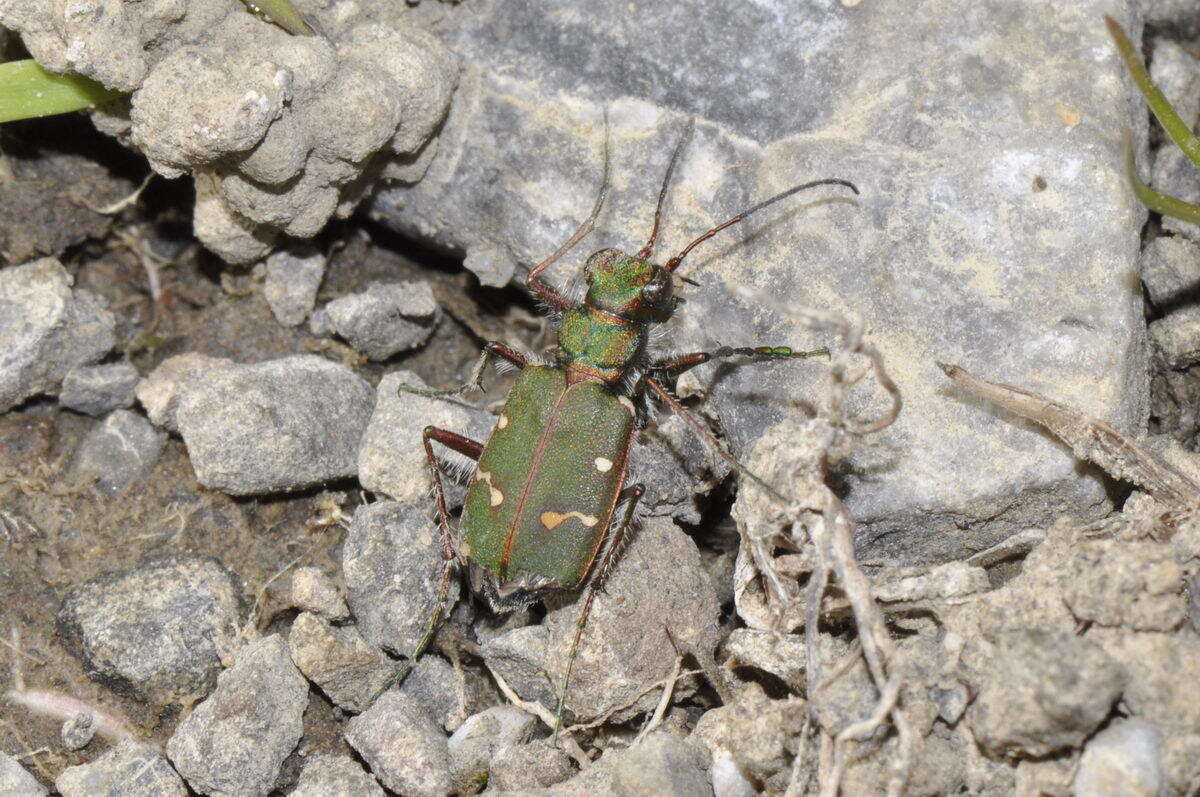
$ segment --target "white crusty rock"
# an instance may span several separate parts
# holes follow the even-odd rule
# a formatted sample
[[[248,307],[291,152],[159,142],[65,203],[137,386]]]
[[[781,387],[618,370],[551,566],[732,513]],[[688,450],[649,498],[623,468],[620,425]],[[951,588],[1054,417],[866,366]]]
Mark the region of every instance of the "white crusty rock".
[[[327,262],[324,255],[316,252],[305,255],[299,255],[289,251],[277,251],[266,259],[266,277],[263,287],[263,293],[276,319],[285,326],[297,326],[307,318],[313,309],[320,284],[325,272]]]
[[[69,767],[61,772],[55,780],[55,786],[64,797],[94,797],[101,795],[128,797],[186,797],[187,791],[181,778],[156,748],[127,739],[95,760],[83,765]]]
[[[58,392],[65,376],[76,366],[96,362],[115,345],[115,319],[102,297],[83,289],[72,289],[74,279],[55,258],[44,258],[0,271],[0,413],[35,395]]]
[[[136,3],[62,2],[55,0],[0,0],[0,26],[17,31],[35,59],[54,72],[78,72],[131,96],[96,112],[97,124],[143,151],[157,172],[172,177],[191,172],[197,176],[196,231],[204,243],[229,261],[248,262],[264,255],[278,232],[311,237],[334,215],[348,216],[380,174],[419,181],[436,147],[432,139],[446,114],[459,72],[455,58],[431,33],[416,26],[403,3],[305,5],[322,35],[295,36],[254,15],[238,0],[145,0]]]

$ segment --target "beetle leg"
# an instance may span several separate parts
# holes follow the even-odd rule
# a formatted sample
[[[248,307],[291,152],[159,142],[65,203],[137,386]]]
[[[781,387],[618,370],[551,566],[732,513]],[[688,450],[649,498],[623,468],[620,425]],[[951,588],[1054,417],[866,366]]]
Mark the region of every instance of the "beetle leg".
[[[445,499],[441,470],[433,451],[433,440],[462,455],[477,461],[483,450],[483,444],[459,434],[433,426],[427,426],[423,431],[422,438],[429,467],[433,478],[442,543],[443,566],[437,599],[424,633],[404,663],[368,701],[368,708],[386,691],[403,680],[433,640],[439,626],[455,565],[458,560],[458,553],[450,523]]]
[[[622,551],[624,538],[630,526],[636,507],[645,491],[644,484],[638,483],[624,488],[619,495],[617,505],[625,505],[620,520],[610,523],[601,544],[603,553],[588,582],[582,608],[570,650],[560,692],[555,718],[554,736],[556,740],[559,730],[571,673],[573,666],[596,592],[602,586]]]
[[[812,350],[799,351],[786,346],[738,347],[721,346],[710,352],[698,352],[676,356],[668,359],[651,363],[650,371],[670,377],[676,377],[690,369],[716,359],[735,357],[745,357],[758,362],[785,359],[795,359],[823,355],[829,357],[829,349],[824,347]]]
[[[468,380],[458,387],[446,390],[432,390],[404,385],[397,386],[398,391],[430,397],[444,397],[461,395],[472,389],[483,391],[482,378],[488,364],[494,356],[498,356],[519,369],[525,368],[527,364],[527,358],[515,350],[497,341],[490,341],[484,347]]]

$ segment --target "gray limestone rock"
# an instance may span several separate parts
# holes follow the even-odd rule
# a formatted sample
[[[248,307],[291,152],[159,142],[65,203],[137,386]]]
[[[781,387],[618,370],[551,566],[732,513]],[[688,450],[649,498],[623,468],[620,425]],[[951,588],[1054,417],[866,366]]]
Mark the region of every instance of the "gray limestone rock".
[[[1126,671],[1097,644],[1066,631],[1030,630],[1001,633],[976,684],[978,695],[966,712],[966,719],[981,750],[990,757],[1042,757],[1069,747],[1078,747],[1102,723],[1127,682]]]
[[[287,251],[277,251],[266,259],[266,275],[263,287],[263,294],[278,322],[286,326],[296,326],[304,322],[313,309],[327,263],[326,256],[317,252],[302,255]]]
[[[628,794],[661,795],[665,797],[700,797],[713,794],[709,772],[711,757],[702,744],[664,731],[657,731],[634,746],[621,750],[610,750],[583,772],[571,779],[552,788],[549,793],[558,797],[566,797],[601,794]]]
[[[193,710],[177,727],[167,744],[167,755],[191,788],[204,795],[266,795],[271,791],[284,761],[301,739],[303,728],[302,717],[308,702],[308,685],[289,657],[286,643],[279,635],[270,635],[241,650],[233,667],[219,676],[216,690]]]
[[[345,739],[362,757],[382,784],[390,790],[414,797],[441,797],[450,791],[450,757],[444,732],[417,700],[401,692],[392,690],[383,695],[371,708],[350,720],[345,731]]]
[[[577,773],[576,767],[563,750],[546,739],[526,743],[506,744],[499,747],[491,759],[488,774],[488,789],[502,792],[529,793],[561,783]]]
[[[49,792],[16,760],[0,750],[0,797],[45,797]]]
[[[643,694],[647,687],[670,676],[677,655],[666,630],[681,651],[691,651],[701,660],[711,656],[717,641],[718,607],[711,583],[702,565],[694,542],[671,522],[652,518],[641,525],[609,576],[603,589],[597,593],[572,672],[564,711],[584,722],[626,705],[612,716],[618,722],[654,708],[660,697],[658,690]],[[582,606],[576,592],[549,600],[550,610],[543,625],[521,627],[484,643],[483,657],[523,698],[538,700],[553,710]],[[688,681],[677,684],[676,696],[687,693]]]
[[[64,797],[185,797],[188,792],[182,780],[159,751],[153,747],[124,739],[120,744],[92,762],[67,768],[55,779],[55,786]]]
[[[334,331],[356,349],[372,360],[382,361],[399,352],[419,347],[429,339],[442,315],[428,282],[374,282],[361,292],[340,297],[325,305],[324,310]]]
[[[803,730],[807,711],[805,703],[797,697],[773,701],[754,683],[740,692],[734,702],[705,712],[697,723],[692,737],[703,743],[715,758],[722,754],[731,755],[741,771],[762,782],[790,766],[790,742]]]
[[[1151,322],[1149,326],[1149,338],[1156,356],[1163,366],[1170,369],[1182,369],[1200,362],[1200,307],[1186,306],[1164,317]]]
[[[326,753],[312,756],[305,765],[295,789],[290,792],[289,797],[384,797],[384,792],[377,782],[359,763],[344,755]]]
[[[349,618],[349,609],[343,597],[332,579],[317,567],[300,567],[293,571],[291,581],[291,604],[296,607],[332,620],[343,620]]]
[[[136,368],[126,361],[101,365],[83,365],[73,368],[65,375],[59,396],[60,403],[66,407],[93,416],[101,416],[115,409],[132,407],[135,397],[134,393],[140,377]]]
[[[441,580],[442,562],[440,533],[425,502],[416,503],[382,501],[358,507],[344,544],[343,565],[347,586],[347,601],[358,622],[358,628],[368,641],[397,655],[409,655],[424,632],[433,609]],[[452,605],[458,596],[458,581],[452,580],[447,606]]]
[[[384,494],[398,501],[429,502],[430,475],[422,442],[422,430],[428,425],[449,429],[481,441],[486,439],[495,421],[491,414],[461,403],[397,391],[400,384],[428,390],[427,385],[411,371],[397,371],[384,376],[377,387],[375,406],[369,423],[362,437],[358,454],[358,479],[365,489]],[[438,446],[435,450],[441,461],[455,463],[457,469],[472,473],[475,464]],[[461,502],[461,490],[454,490],[455,482],[447,476],[444,480],[450,504]]]
[[[115,345],[115,318],[101,297],[87,290],[72,288],[74,279],[55,258],[44,258],[19,266],[0,269],[0,413],[38,394],[57,393],[65,376],[75,367],[97,361]]]
[[[1073,784],[1075,797],[1106,797],[1110,795],[1127,795],[1131,797],[1155,797],[1163,793],[1164,777],[1162,762],[1162,734],[1156,726],[1146,722],[1134,720],[1116,723],[1100,732],[1085,746]]]
[[[627,483],[643,482],[647,490],[640,504],[646,514],[673,518],[683,523],[700,524],[701,516],[696,498],[730,475],[731,467],[702,440],[680,416],[673,414],[663,416],[655,426],[639,433],[630,456]]]
[[[234,364],[232,360],[212,357],[193,352],[167,358],[136,386],[135,393],[151,422],[177,433],[176,416],[180,399],[187,389],[206,380],[211,371]]]
[[[500,0],[445,22],[446,41],[466,59],[459,93],[424,181],[378,193],[371,211],[384,224],[489,265],[482,279],[495,280],[513,262],[517,278],[567,239],[589,211],[600,186],[604,133],[601,109],[609,108],[613,191],[595,234],[548,273],[563,284],[590,251],[613,244],[634,252],[645,239],[665,164],[689,116],[697,116],[697,129],[676,173],[657,257],[667,257],[706,229],[790,185],[825,176],[856,180],[861,195],[826,188],[771,208],[695,251],[679,272],[701,280],[668,328],[671,350],[690,351],[719,344],[816,346],[824,343],[793,320],[735,295],[737,286],[760,290],[787,305],[815,306],[861,317],[905,395],[905,410],[897,423],[858,451],[844,473],[846,498],[858,522],[863,557],[914,565],[959,558],[1070,509],[1098,515],[1109,507],[1101,479],[1078,468],[1070,452],[1040,432],[947,392],[934,361],[955,362],[993,379],[1041,391],[1128,431],[1145,424],[1147,397],[1142,297],[1130,287],[1144,214],[1123,180],[1119,130],[1133,126],[1140,136],[1146,115],[1099,20],[1106,11],[1137,33],[1138,19],[1129,2],[1046,4],[1033,0],[973,6],[949,20],[935,0],[746,6],[694,0],[662,7],[609,0],[587,4]],[[811,360],[751,366],[706,365],[695,372],[737,454],[773,423],[822,401],[824,362]]]
[[[798,694],[804,690],[806,679],[805,669],[807,650],[803,636],[772,631],[747,628],[733,630],[722,645],[728,656],[725,667],[752,667],[775,675]]]
[[[1183,236],[1162,235],[1149,241],[1142,251],[1139,263],[1141,277],[1151,300],[1160,309],[1168,311],[1195,299],[1200,292],[1200,245]]]
[[[1123,627],[1138,631],[1172,631],[1183,623],[1187,615],[1184,574],[1170,550],[1156,543],[1126,540],[1100,540],[1080,544],[1071,565],[1071,573],[1064,586],[1063,600],[1077,620],[1093,622],[1100,626]]]
[[[93,714],[86,712],[80,712],[70,719],[64,722],[60,729],[60,739],[63,747],[68,750],[81,750],[89,744],[96,733],[96,729]]]
[[[200,484],[238,496],[299,489],[356,474],[359,442],[370,416],[375,394],[369,384],[343,366],[314,355],[298,355],[256,364],[237,364],[209,371],[202,380],[188,381],[174,416]]]
[[[159,704],[204,695],[211,689],[223,655],[233,649],[243,608],[239,588],[230,572],[215,558],[196,555],[180,555],[146,562],[128,571],[103,575],[72,590],[64,600],[57,619],[57,629],[71,651],[83,661],[89,674],[112,688]]]
[[[322,690],[331,701],[346,710],[360,712],[367,708],[370,699],[390,678],[397,666],[389,661],[377,648],[368,644],[354,626],[333,626],[322,618],[308,612],[302,612],[294,621],[288,636],[288,643],[292,659],[301,672]]]
[[[89,432],[76,452],[72,468],[73,479],[93,482],[105,495],[114,496],[135,480],[149,472],[157,460],[166,442],[167,435],[157,430],[142,416],[128,410],[119,409],[112,412]]]
[[[470,785],[480,782],[489,772],[494,756],[501,747],[527,742],[537,727],[537,719],[513,705],[492,707],[468,717],[452,735],[448,742],[454,783],[464,790]],[[489,785],[496,788],[513,788],[513,786],[498,786],[493,779],[488,779]]]

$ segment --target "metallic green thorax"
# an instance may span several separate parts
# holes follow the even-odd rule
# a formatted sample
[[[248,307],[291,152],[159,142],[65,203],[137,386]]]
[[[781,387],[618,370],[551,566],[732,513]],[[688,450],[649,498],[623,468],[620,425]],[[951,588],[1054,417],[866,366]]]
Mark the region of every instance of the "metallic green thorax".
[[[466,499],[462,524],[470,562],[490,572],[499,599],[515,598],[547,588],[572,589],[584,580],[598,551],[621,486],[634,425],[633,406],[628,398],[615,396],[603,382],[586,379],[569,384],[566,371],[556,368],[530,365],[519,376],[481,456]]]

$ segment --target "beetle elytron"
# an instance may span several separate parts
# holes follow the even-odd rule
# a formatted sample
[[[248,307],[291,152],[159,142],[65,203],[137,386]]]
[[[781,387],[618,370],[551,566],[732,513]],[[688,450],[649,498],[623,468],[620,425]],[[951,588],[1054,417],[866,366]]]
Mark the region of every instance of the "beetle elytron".
[[[647,390],[664,401],[715,444],[671,394],[666,385],[684,371],[717,358],[740,356],[762,361],[810,356],[827,350],[795,351],[787,347],[721,348],[653,361],[646,352],[650,325],[670,319],[678,303],[674,290],[675,270],[695,246],[759,210],[803,190],[822,185],[842,185],[858,193],[852,182],[828,178],[798,185],[767,199],[701,235],[661,266],[650,261],[671,176],[690,134],[690,128],[674,151],[660,190],[650,238],[635,256],[611,248],[594,252],[583,267],[588,290],[582,302],[571,300],[539,277],[592,230],[608,191],[608,151],[606,139],[603,186],[590,215],[564,245],[530,271],[525,282],[532,294],[560,315],[555,363],[539,364],[499,342],[487,343],[468,381],[456,390],[436,391],[402,387],[401,391],[443,397],[482,388],[481,377],[491,359],[498,356],[521,371],[485,445],[440,427],[425,427],[423,442],[434,485],[445,565],[437,603],[425,633],[404,666],[379,693],[402,679],[435,635],[455,565],[466,566],[472,590],[500,614],[524,607],[551,593],[588,586],[559,697],[558,714],[560,718],[570,673],[595,592],[612,568],[645,486],[623,484],[633,432],[645,422],[639,407]],[[476,462],[457,533],[450,525],[434,441]]]

